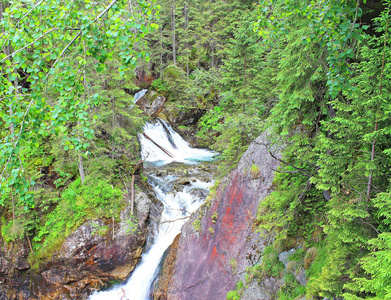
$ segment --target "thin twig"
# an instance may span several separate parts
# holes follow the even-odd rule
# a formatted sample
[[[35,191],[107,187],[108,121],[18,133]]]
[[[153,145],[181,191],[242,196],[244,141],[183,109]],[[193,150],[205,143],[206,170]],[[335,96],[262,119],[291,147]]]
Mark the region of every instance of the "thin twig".
[[[375,230],[377,234],[378,234],[382,233],[380,232],[371,224],[367,222],[360,218],[359,220],[365,224],[369,225],[371,227]]]
[[[342,49],[345,48],[346,45],[351,35],[351,33],[352,33],[356,23],[358,15],[358,10],[360,1],[358,0],[357,1],[355,15],[355,17],[351,27],[351,29],[348,36]]]
[[[44,0],[41,1],[33,7],[20,19],[19,20],[16,24],[15,27],[18,27],[20,22],[29,14],[37,7],[41,4],[42,4]],[[6,39],[3,44],[2,47],[3,48],[8,41],[11,35],[10,33]]]
[[[292,167],[298,171],[298,172],[304,176],[308,177],[312,177],[313,176],[302,169],[297,167],[290,163],[286,162],[281,159],[277,158],[270,150],[269,153],[272,157],[273,158],[278,161],[282,163]]]
[[[0,102],[2,102],[2,101],[10,98],[14,98],[16,96],[14,95],[11,96],[0,98]],[[31,96],[31,94],[19,94],[18,97],[22,97]]]
[[[135,178],[134,174],[132,174],[131,187],[131,214],[134,215],[134,182]]]
[[[25,121],[26,116],[28,113],[31,107],[33,102],[34,102],[34,97],[30,102],[28,107],[25,113],[24,114],[23,119],[21,123],[21,128],[18,137],[15,142],[14,145],[14,150],[20,139],[21,135],[22,134]],[[1,174],[0,173],[0,177],[2,177],[12,157],[13,151],[11,151],[10,155],[7,161]]]
[[[28,44],[20,49],[14,52],[3,58],[0,62],[0,63],[4,61],[6,59],[10,57],[12,57],[16,54],[20,52],[28,47],[32,45],[37,41],[46,35],[55,30],[59,30],[61,28],[53,28],[44,33],[32,42]]]
[[[22,17],[17,23],[15,27],[18,27],[20,22],[29,14],[37,7],[43,3],[45,1],[43,0],[42,0],[33,7],[23,16]]]

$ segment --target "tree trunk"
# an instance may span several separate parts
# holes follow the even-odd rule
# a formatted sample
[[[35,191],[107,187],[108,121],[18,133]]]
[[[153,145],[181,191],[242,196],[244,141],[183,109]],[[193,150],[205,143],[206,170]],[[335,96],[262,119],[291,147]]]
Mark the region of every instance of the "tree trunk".
[[[79,154],[78,163],[78,167],[81,180],[82,186],[84,183],[85,179],[85,175],[83,162],[83,158],[81,154]]]
[[[175,23],[175,0],[173,0],[172,5],[171,18],[172,36],[172,44],[173,58],[173,62],[175,66],[177,66],[176,59],[176,42]]]
[[[14,81],[14,85],[16,97],[16,103],[20,102],[19,101],[18,97],[19,93],[18,81],[17,77]],[[10,129],[11,135],[14,135],[15,131],[14,125],[12,122],[10,125]],[[11,119],[13,115],[13,107],[11,103],[10,107],[9,112]],[[8,52],[7,55],[9,55],[9,51],[6,52]]]
[[[111,158],[114,159],[115,147],[114,135],[115,127],[115,98],[112,98],[112,134],[111,138],[112,140],[112,144],[111,148],[112,148]]]
[[[135,178],[134,174],[132,174],[131,189],[131,214],[134,215],[134,182]]]
[[[384,73],[385,59],[385,53],[387,42],[387,41],[388,19],[387,17],[387,21],[386,23],[384,40],[383,51],[382,64],[381,75],[380,80],[379,95],[382,96],[382,82]],[[373,176],[373,169],[371,169],[368,181],[367,194],[367,201],[369,201],[371,192]],[[371,158],[371,162],[375,161],[374,160],[375,154],[375,149],[376,139],[374,136],[372,144]],[[375,130],[374,132],[376,133],[378,129],[378,122],[376,119],[376,112],[375,114]]]
[[[187,1],[185,1],[184,6],[184,20],[185,18],[184,27],[186,37],[185,40],[186,58],[186,76],[188,80],[189,78],[189,44],[187,39],[188,33],[188,25],[189,21],[188,16],[188,10]]]
[[[160,50],[161,48],[160,53],[160,76],[162,80],[164,78],[163,71],[163,29],[162,27],[164,26],[160,26]]]
[[[212,62],[211,65],[213,69],[215,66],[215,42],[216,41],[212,40],[211,45],[211,60]]]

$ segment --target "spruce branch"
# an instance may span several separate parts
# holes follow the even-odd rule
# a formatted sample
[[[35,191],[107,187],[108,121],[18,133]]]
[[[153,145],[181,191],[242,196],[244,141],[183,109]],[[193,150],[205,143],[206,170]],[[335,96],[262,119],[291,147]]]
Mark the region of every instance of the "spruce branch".
[[[390,7],[391,4],[389,4],[386,11],[387,15],[385,31],[384,38],[383,50],[382,65],[380,80],[379,94],[381,98],[382,96],[382,89],[383,91],[382,83],[384,74],[385,60],[385,54],[387,42],[387,36],[388,26]],[[369,201],[370,197],[373,175],[373,169],[371,168],[369,177],[368,182],[367,197],[367,201]],[[372,144],[371,162],[373,162],[375,155],[375,151],[376,137],[374,136]],[[378,109],[379,105],[379,103],[378,102],[377,108],[375,112],[375,128],[374,132],[376,133],[378,130],[378,122],[376,119],[376,113]]]

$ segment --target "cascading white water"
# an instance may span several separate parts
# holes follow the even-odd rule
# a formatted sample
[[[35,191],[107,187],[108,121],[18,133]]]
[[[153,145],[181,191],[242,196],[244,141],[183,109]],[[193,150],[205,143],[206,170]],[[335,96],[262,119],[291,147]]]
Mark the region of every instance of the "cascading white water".
[[[135,94],[134,97],[133,102],[129,107],[130,111],[133,108],[138,100],[145,95],[148,90],[146,89],[144,89],[140,91]]]
[[[139,99],[145,95],[148,90],[146,89],[144,89],[140,91],[135,94],[134,97],[133,103],[136,103],[138,100]]]
[[[216,153],[203,149],[192,148],[179,134],[174,131],[170,125],[159,119],[157,123],[148,123],[144,128],[144,134],[140,135],[139,136],[142,147],[142,156],[146,161],[153,162],[158,165],[166,164],[174,161],[193,164],[199,161],[210,161]],[[155,143],[162,147],[164,150],[163,150],[154,144]],[[165,149],[168,153],[164,152]]]
[[[158,197],[162,202],[164,206],[157,235],[149,251],[142,256],[142,260],[129,279],[125,284],[117,286],[108,291],[94,293],[89,299],[96,300],[126,299],[121,297],[125,296],[131,300],[144,300],[149,299],[151,285],[158,270],[159,264],[165,251],[171,244],[185,222],[185,218],[197,209],[202,203],[204,199],[195,197],[192,192],[196,190],[208,190],[213,182],[203,182],[197,179],[193,179],[191,183],[183,186],[183,190],[174,194],[170,188],[171,184],[177,179],[175,176],[169,175],[162,177],[150,175],[149,178],[155,190]],[[170,126],[161,120],[157,122],[147,124],[144,129],[145,135],[139,136],[142,147],[142,156],[147,161],[156,165],[163,165],[174,161],[190,164],[194,164],[198,161],[207,161],[212,159],[215,153],[208,150],[191,148],[188,143],[181,138]],[[167,151],[172,157],[168,156]]]

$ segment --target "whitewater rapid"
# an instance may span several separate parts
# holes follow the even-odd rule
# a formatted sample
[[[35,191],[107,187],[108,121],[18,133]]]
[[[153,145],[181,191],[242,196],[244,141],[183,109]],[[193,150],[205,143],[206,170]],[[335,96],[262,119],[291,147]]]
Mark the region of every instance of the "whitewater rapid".
[[[132,274],[128,281],[123,284],[118,285],[107,291],[93,293],[89,300],[112,300],[116,299],[143,300],[150,300],[151,286],[158,272],[158,268],[163,255],[166,250],[172,243],[174,239],[180,232],[182,227],[186,220],[204,201],[204,197],[197,197],[192,192],[196,190],[202,190],[206,196],[212,183],[211,181],[205,182],[201,180],[193,178],[189,184],[183,186],[183,190],[174,192],[173,188],[173,184],[178,178],[172,175],[162,176],[157,176],[152,174],[147,176],[158,197],[164,206],[157,232],[152,245],[147,253],[143,254],[141,261]],[[163,166],[175,162],[179,162],[187,164],[196,164],[202,161],[208,161],[212,160],[215,153],[209,150],[192,148],[180,135],[173,130],[169,124],[159,119],[152,123],[145,124],[144,133],[139,135],[140,142],[142,147],[142,156],[145,161],[156,166]]]

